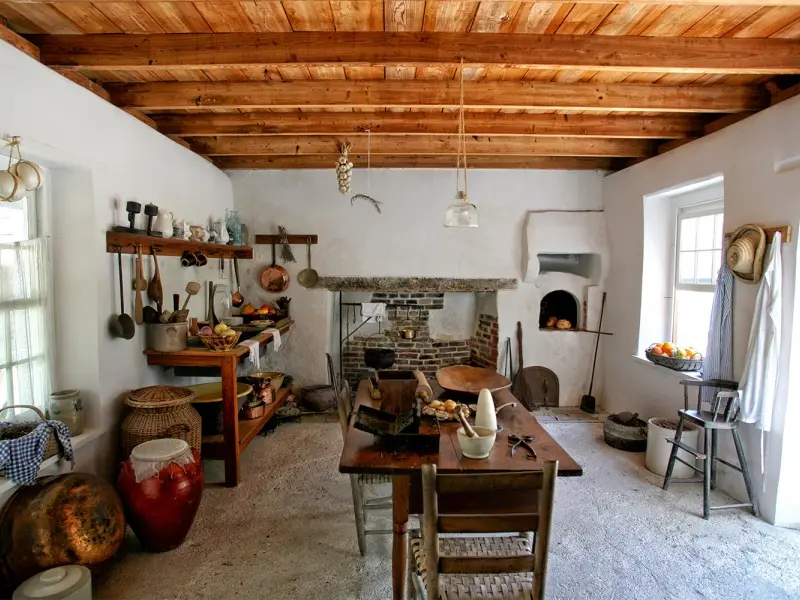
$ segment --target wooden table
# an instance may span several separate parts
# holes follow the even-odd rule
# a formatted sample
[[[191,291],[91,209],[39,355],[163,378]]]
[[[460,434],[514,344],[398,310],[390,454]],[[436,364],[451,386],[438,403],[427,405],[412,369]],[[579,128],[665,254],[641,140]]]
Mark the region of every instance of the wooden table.
[[[462,457],[456,434],[459,425],[453,422],[441,422],[441,434],[438,452],[387,451],[379,448],[373,435],[354,428],[352,414],[339,466],[340,472],[385,474],[393,476],[393,533],[392,568],[393,599],[404,600],[406,593],[408,514],[422,514],[421,487],[421,465],[428,463],[436,464],[438,472],[457,473],[472,471],[495,472],[541,470],[544,461],[559,460],[558,476],[581,476],[583,470],[576,462],[525,409],[518,401],[517,406],[503,409],[498,416],[498,422],[505,428],[498,436],[490,456],[482,461]],[[532,435],[535,439],[532,444],[538,456],[537,460],[526,460],[524,450],[520,448],[512,458],[506,437],[512,432],[521,435]],[[493,498],[491,509],[499,512],[510,511],[523,502],[530,506],[531,498],[506,495],[502,498]],[[368,383],[365,379],[359,386],[354,407],[354,414],[360,404],[380,408],[380,401],[371,399],[368,390]],[[508,390],[493,393],[497,405],[516,400]],[[461,509],[469,509],[462,499],[454,500]]]
[[[221,352],[213,352],[205,348],[192,348],[179,352],[167,353],[150,350],[145,351],[148,365],[170,367],[209,367],[218,368],[221,376],[223,401],[223,434],[202,437],[202,458],[221,459],[225,461],[225,484],[230,487],[236,487],[240,481],[240,455],[264,425],[290,396],[288,388],[279,390],[273,403],[268,406],[263,416],[258,419],[238,421],[237,380],[237,366],[249,355],[249,348],[241,346],[236,346],[229,351]],[[258,340],[261,349],[272,341],[272,334],[263,332],[250,339]],[[290,320],[278,323],[278,329],[282,335],[289,332],[294,322]]]

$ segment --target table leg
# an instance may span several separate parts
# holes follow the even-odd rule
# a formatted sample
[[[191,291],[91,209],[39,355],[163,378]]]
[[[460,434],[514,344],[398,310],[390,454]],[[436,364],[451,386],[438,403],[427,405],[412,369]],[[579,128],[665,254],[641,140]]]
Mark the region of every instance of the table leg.
[[[224,452],[225,474],[225,485],[229,487],[236,487],[240,480],[238,406],[236,389],[237,385],[236,369],[238,361],[234,358],[225,360],[221,368],[223,408]]]
[[[408,537],[409,503],[410,487],[410,476],[394,476],[392,481],[393,503],[393,537],[392,560],[392,584],[394,600],[406,600]]]

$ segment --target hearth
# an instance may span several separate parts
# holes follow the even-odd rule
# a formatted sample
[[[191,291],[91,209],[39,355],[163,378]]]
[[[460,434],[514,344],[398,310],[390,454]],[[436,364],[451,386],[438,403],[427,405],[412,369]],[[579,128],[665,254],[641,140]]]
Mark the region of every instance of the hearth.
[[[365,373],[364,348],[394,348],[395,361],[391,369],[400,371],[419,370],[432,377],[438,369],[450,365],[469,364],[493,369],[497,368],[499,348],[499,328],[496,293],[498,289],[512,289],[517,283],[513,280],[427,279],[418,278],[359,278],[350,282],[348,289],[339,290],[341,336],[341,371],[343,378],[354,384]],[[362,303],[385,305],[385,315],[379,323],[365,322],[360,309]]]

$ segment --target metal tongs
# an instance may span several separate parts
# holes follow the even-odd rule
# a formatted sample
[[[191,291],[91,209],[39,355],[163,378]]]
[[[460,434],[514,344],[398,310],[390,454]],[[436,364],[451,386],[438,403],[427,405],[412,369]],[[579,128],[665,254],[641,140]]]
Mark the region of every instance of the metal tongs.
[[[524,458],[532,460],[537,459],[537,455],[531,444],[534,440],[534,436],[526,435],[522,436],[512,433],[510,433],[508,437],[508,442],[511,447],[511,455],[513,458],[515,450],[520,445],[530,453]]]

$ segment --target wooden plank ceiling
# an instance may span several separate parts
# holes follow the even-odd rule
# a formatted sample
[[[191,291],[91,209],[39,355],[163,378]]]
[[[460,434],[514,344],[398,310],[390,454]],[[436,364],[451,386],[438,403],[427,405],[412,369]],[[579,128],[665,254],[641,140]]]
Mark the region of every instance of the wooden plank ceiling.
[[[653,156],[734,122],[800,91],[800,0],[769,0],[757,6],[746,0],[675,0],[670,4],[651,1],[636,3],[594,2],[337,0],[248,0],[128,2],[120,1],[0,1],[0,13],[9,28],[1,37],[38,55],[41,61],[224,168],[331,168],[340,144],[348,141],[355,166],[366,166],[368,139],[374,167],[450,167],[455,165],[459,64],[464,61],[467,144],[472,168],[614,169]]]

